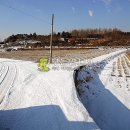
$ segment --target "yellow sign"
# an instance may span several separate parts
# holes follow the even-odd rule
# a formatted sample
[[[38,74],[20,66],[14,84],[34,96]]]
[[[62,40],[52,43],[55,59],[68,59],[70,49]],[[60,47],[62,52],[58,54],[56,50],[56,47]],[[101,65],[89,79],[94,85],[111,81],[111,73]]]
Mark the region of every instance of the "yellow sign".
[[[48,66],[47,68],[48,60],[47,58],[40,58],[38,66],[38,69],[41,71],[46,71],[44,72],[48,71],[49,71],[49,70]]]

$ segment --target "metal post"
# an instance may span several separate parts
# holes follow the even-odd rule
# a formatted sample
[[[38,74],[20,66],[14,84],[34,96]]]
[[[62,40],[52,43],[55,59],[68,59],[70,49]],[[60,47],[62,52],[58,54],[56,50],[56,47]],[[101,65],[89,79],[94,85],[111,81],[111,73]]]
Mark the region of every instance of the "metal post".
[[[52,63],[52,49],[53,37],[53,31],[54,19],[54,15],[53,13],[52,18],[51,29],[51,33],[50,46],[50,63]]]

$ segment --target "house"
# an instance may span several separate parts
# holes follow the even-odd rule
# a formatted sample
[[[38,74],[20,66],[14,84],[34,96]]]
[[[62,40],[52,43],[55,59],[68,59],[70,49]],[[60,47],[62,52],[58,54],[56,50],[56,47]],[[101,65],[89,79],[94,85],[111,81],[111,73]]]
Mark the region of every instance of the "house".
[[[31,40],[21,40],[23,41],[19,41],[18,44],[19,45],[24,48],[37,48],[42,47],[42,45],[41,41]]]
[[[65,42],[65,38],[59,38],[60,43],[61,42]]]
[[[26,46],[28,48],[41,48],[42,46],[42,45],[41,41],[29,40],[25,42],[27,43]]]
[[[4,48],[5,47],[5,43],[4,42],[0,42],[0,48]]]

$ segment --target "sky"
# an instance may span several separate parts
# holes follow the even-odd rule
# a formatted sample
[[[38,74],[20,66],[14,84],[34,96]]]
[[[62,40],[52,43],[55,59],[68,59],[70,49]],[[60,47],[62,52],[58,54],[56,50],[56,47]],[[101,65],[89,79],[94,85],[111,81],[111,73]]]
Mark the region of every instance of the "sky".
[[[0,0],[0,40],[5,38],[13,34],[17,34],[20,33],[24,34],[27,33],[29,34],[35,32],[38,34],[49,34],[51,30],[51,15],[53,14],[55,15],[54,24],[54,32],[70,31],[74,29],[98,28],[115,28],[115,27],[120,29],[123,31],[130,31],[130,0]]]

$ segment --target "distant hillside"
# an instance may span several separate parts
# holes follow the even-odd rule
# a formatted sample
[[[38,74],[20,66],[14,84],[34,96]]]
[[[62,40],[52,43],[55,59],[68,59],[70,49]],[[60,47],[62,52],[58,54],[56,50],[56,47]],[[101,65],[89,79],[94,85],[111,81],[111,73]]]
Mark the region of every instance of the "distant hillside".
[[[55,33],[54,32],[53,41],[53,46],[130,46],[130,32],[124,32],[118,29],[114,28],[115,29],[86,29],[74,30],[70,32],[64,32],[66,31]],[[31,34],[21,34],[13,35],[5,39],[5,43],[12,44],[10,45],[15,45],[21,41],[26,41],[30,40],[39,41],[41,42],[40,46],[44,47],[45,46],[49,46],[50,42],[50,35],[39,35],[35,33]]]

